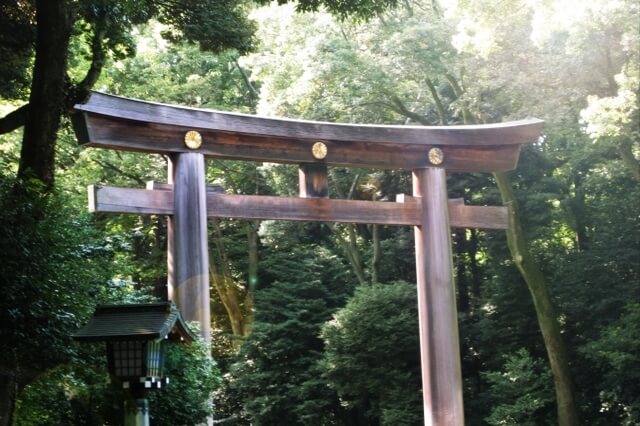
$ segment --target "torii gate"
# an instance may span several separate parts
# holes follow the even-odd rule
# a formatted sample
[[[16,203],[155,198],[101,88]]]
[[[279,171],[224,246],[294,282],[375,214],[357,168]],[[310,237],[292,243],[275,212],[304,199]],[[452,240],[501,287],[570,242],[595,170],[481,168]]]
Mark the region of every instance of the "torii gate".
[[[204,339],[210,339],[210,321],[207,231],[207,217],[222,217],[378,224],[414,226],[423,396],[425,425],[464,425],[458,330],[450,235],[450,226],[501,229],[509,227],[507,207],[464,206],[461,200],[447,200],[446,171],[483,172],[509,171],[516,167],[521,146],[538,140],[543,122],[535,119],[497,124],[469,126],[389,126],[340,124],[295,120],[276,119],[182,107],[130,99],[94,92],[85,104],[75,105],[74,128],[80,143],[95,147],[165,154],[170,158],[168,184],[149,184],[146,190],[89,186],[89,210],[97,212],[160,214],[169,215],[168,258],[168,291],[170,300],[175,300],[185,319],[200,321]],[[300,197],[233,195],[206,191],[204,157],[213,158],[299,164]],[[411,170],[413,174],[413,196],[399,196],[395,203],[330,199],[328,195],[327,166],[361,167]]]

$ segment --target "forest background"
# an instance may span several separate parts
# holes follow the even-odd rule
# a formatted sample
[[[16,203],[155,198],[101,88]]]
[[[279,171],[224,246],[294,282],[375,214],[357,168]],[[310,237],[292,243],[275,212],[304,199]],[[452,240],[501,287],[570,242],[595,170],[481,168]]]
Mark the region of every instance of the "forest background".
[[[86,187],[89,183],[142,188],[147,180],[166,181],[166,159],[157,156],[79,148],[70,126],[69,111],[91,88],[128,97],[213,109],[336,122],[443,125],[498,122],[535,116],[546,121],[542,139],[523,150],[518,169],[509,175],[449,174],[449,195],[474,205],[508,203],[517,210],[517,226],[511,233],[465,230],[452,232],[460,330],[466,422],[471,425],[640,424],[640,162],[640,5],[635,1],[367,1],[343,2],[302,0],[294,4],[262,6],[243,2],[48,1],[3,1],[0,6],[0,180],[0,342],[0,425],[119,424],[121,396],[107,386],[102,349],[76,346],[69,335],[88,319],[96,304],[150,301],[157,298],[166,282],[166,225],[164,217],[87,214]],[[153,397],[151,414],[154,424],[197,424],[208,416],[227,424],[278,424],[410,425],[422,423],[412,229],[404,227],[219,220],[209,222],[214,363],[208,360],[204,345],[171,350],[169,358],[172,386]],[[237,194],[296,195],[297,167],[209,160],[207,180]],[[387,201],[412,189],[408,171],[330,169],[330,191],[333,197]]]

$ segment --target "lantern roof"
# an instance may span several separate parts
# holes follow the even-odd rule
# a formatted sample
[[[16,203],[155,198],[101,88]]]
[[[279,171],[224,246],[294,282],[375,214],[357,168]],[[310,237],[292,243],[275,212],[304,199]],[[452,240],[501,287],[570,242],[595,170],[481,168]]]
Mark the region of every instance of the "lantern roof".
[[[195,336],[188,327],[174,303],[170,302],[161,302],[159,303],[138,304],[98,305],[90,321],[73,335],[74,339],[82,341],[148,340],[154,340],[167,338],[189,341],[195,340]]]

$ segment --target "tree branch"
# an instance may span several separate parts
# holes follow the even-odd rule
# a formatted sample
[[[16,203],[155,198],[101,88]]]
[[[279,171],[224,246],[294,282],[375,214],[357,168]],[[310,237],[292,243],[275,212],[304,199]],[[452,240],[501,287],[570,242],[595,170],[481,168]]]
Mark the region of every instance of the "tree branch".
[[[353,199],[353,196],[355,192],[355,190],[360,179],[360,173],[356,173],[356,175],[355,175],[351,186],[349,192],[347,196],[347,199]]]
[[[92,58],[91,64],[84,78],[78,85],[81,90],[89,91],[94,86],[98,79],[105,63],[106,53],[101,41],[104,37],[106,32],[103,28],[96,26],[92,40],[91,46]]]
[[[225,163],[219,160],[213,160],[213,164],[218,168],[225,172],[225,180],[231,183],[231,188],[234,195],[239,193],[238,189],[239,187],[237,180],[233,178],[233,174],[236,173],[235,171],[225,165]]]
[[[439,119],[441,125],[446,125],[448,124],[446,116],[446,112],[436,88],[431,79],[427,78],[426,83],[429,90],[436,105]]]
[[[509,206],[509,217],[510,227],[506,230],[508,247],[515,265],[526,283],[532,297],[538,323],[544,342],[555,386],[558,417],[558,424],[564,426],[571,426],[578,425],[577,409],[569,365],[569,358],[555,310],[544,275],[530,251],[521,225],[519,208],[509,175],[505,172],[493,172],[504,205]]]
[[[451,86],[457,99],[458,98],[464,93],[464,92],[454,76],[448,73],[443,74]]]
[[[216,237],[211,240],[215,249],[210,251],[209,259],[210,279],[218,294],[227,314],[233,333],[235,337],[244,337],[248,336],[253,320],[253,292],[249,292],[235,281],[231,272],[229,261],[225,248],[222,242],[222,232],[219,225],[219,221],[212,221],[212,230]],[[238,350],[242,341],[238,339],[234,339],[232,343],[234,350]],[[248,304],[248,310],[243,312],[242,303]]]
[[[351,229],[349,235],[350,238],[348,242],[341,234],[335,223],[326,222],[325,224],[334,236],[338,244],[342,249],[358,281],[359,285],[365,286],[367,283],[365,276],[357,249],[352,242],[355,235]]]
[[[464,90],[453,75],[446,72],[445,77],[451,86],[453,90],[457,101],[464,94]],[[464,124],[470,124],[472,120],[471,112],[469,110],[466,106],[462,108],[463,120]]]
[[[67,98],[65,104],[68,110],[72,109],[75,104],[83,102],[89,95],[91,89],[96,83],[99,78],[105,62],[106,56],[106,52],[102,42],[106,34],[106,31],[103,24],[95,24],[93,36],[91,42],[91,52],[92,54],[91,63],[83,80],[76,84],[72,83],[70,77],[67,76],[68,85]]]
[[[633,153],[633,143],[631,140],[627,140],[619,144],[617,148],[620,155],[624,163],[630,170],[637,181],[640,181],[640,163],[635,157]]]
[[[109,162],[105,161],[101,161],[95,158],[91,160],[103,167],[111,170],[119,174],[132,180],[141,185],[145,185],[146,184],[145,180],[137,176],[130,173],[125,172],[120,168]]]
[[[26,119],[29,107],[29,103],[23,105],[12,111],[0,119],[0,134],[5,134],[24,126]]]
[[[398,113],[416,121],[417,122],[423,125],[430,125],[429,121],[422,116],[408,109],[397,95],[391,95],[391,100],[393,104],[393,109]]]
[[[255,99],[259,99],[259,94],[251,82],[243,68],[241,67],[236,58],[235,59],[234,57],[233,62],[240,73],[242,77],[245,84]]]

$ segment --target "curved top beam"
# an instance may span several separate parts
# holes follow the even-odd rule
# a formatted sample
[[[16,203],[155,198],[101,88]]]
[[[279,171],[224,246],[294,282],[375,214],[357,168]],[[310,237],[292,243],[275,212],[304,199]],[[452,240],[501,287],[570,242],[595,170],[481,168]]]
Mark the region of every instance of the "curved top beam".
[[[424,126],[345,124],[277,118],[185,107],[133,99],[94,92],[87,103],[76,105],[76,110],[113,117],[156,124],[189,127],[231,133],[240,133],[272,137],[378,143],[457,145],[486,145],[521,144],[533,142],[538,138],[543,121],[536,119],[532,119],[493,124],[452,126]]]
[[[327,156],[321,162],[330,165],[393,168],[414,168],[430,165],[425,154],[435,145],[444,151],[444,161],[440,166],[451,170],[484,171],[508,170],[516,166],[512,155],[518,153],[520,145],[537,141],[544,122],[532,119],[496,124],[465,126],[397,126],[344,124],[272,118],[191,108],[136,100],[94,92],[86,103],[76,105],[74,124],[80,142],[91,146],[138,151],[167,153],[192,151],[184,145],[184,134],[190,130],[196,130],[202,135],[203,145],[195,150],[211,157],[277,162],[319,162],[311,154],[311,145],[321,140],[328,149]],[[509,158],[500,163],[493,156],[510,153]],[[410,160],[418,155],[422,161]]]

